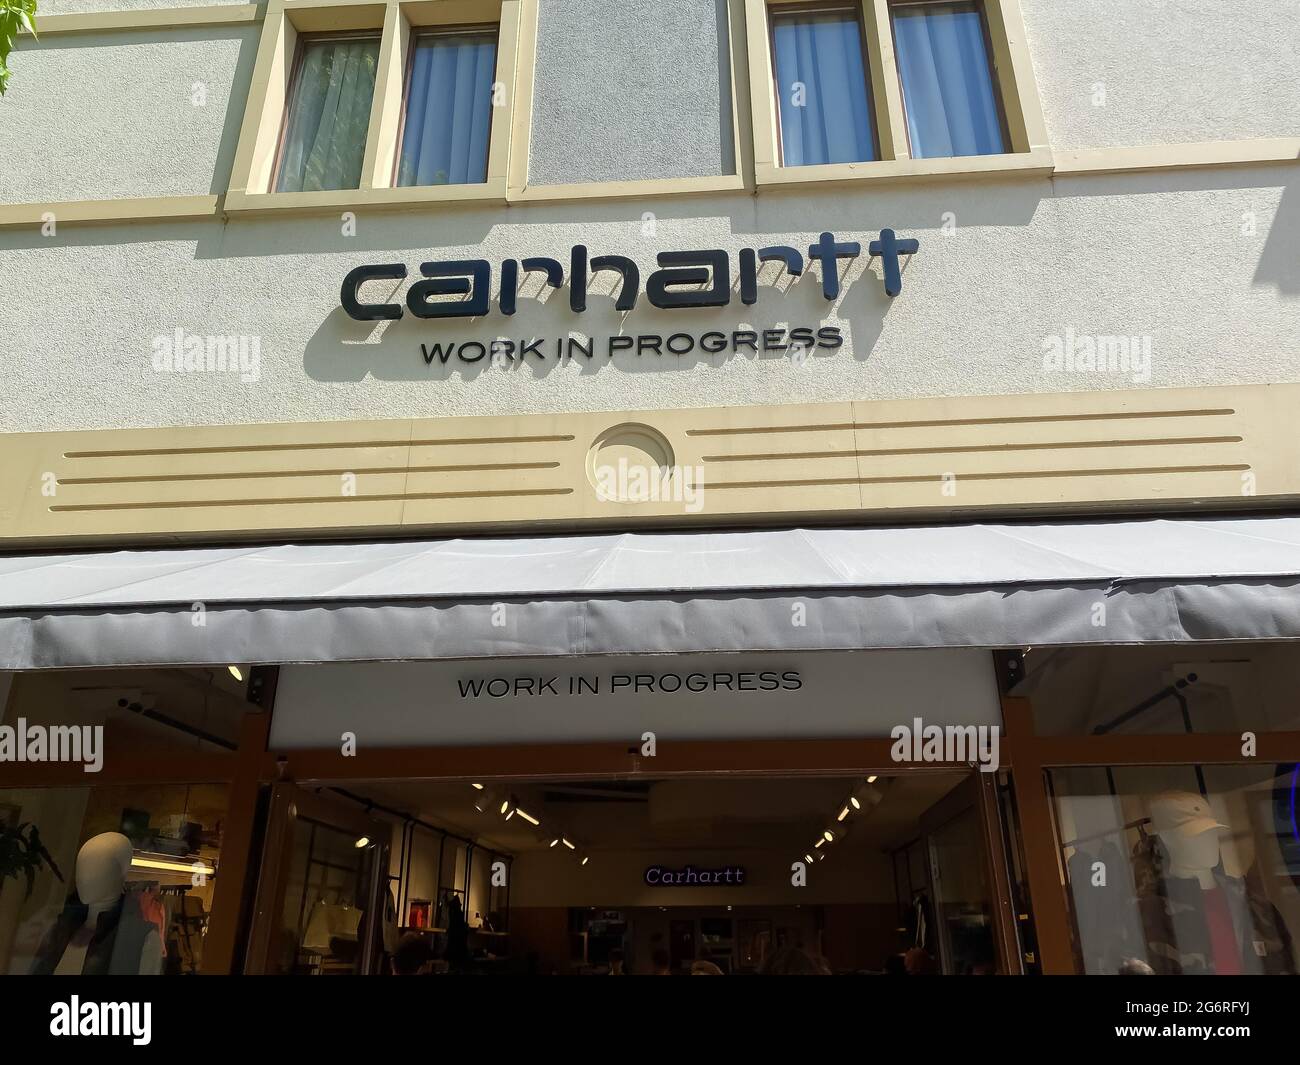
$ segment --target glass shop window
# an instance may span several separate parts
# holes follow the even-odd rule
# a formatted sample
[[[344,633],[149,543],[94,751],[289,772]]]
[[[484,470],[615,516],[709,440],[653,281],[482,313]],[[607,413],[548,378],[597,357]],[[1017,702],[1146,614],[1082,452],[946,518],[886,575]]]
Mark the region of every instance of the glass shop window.
[[[796,166],[864,161],[878,159],[871,95],[861,22],[856,8],[810,11],[806,8],[776,9],[772,12],[772,46],[781,146],[781,166]]]
[[[987,31],[978,2],[958,3],[901,3],[890,6],[897,60],[912,158],[936,158],[1000,154],[1007,150],[1001,110],[993,75]]]
[[[1259,733],[1300,729],[1300,702],[1294,696],[1300,685],[1300,651],[1292,643],[1263,643],[1032,649],[1024,655],[1025,675],[1012,694],[1027,697],[1033,706],[1036,731],[1042,735],[1215,734],[1238,735],[1247,730]]]
[[[300,47],[290,90],[278,160],[275,192],[291,192],[352,189],[359,187],[376,76],[380,39],[378,35],[307,38]]]
[[[215,881],[220,872],[221,837],[228,804],[228,787],[214,784],[170,785],[0,789],[0,973],[50,975],[190,975],[199,973]]]
[[[424,34],[414,40],[407,77],[405,111],[396,182],[398,186],[469,184],[486,182],[497,46],[496,31]]]
[[[1060,768],[1049,771],[1063,862],[1066,869],[1078,964],[1089,974],[1295,974],[1300,964],[1295,935],[1300,928],[1300,836],[1295,823],[1299,767],[1289,764],[1253,766],[1173,766]]]

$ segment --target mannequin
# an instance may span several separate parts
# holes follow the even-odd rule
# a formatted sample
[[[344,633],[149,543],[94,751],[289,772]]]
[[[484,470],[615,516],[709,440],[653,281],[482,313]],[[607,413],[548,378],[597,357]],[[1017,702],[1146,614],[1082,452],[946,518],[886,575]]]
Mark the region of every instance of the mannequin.
[[[133,852],[131,841],[122,833],[110,832],[91,837],[78,852],[75,871],[75,893],[68,899],[63,912],[43,940],[33,964],[32,973],[64,975],[158,975],[162,968],[162,938],[156,925],[140,916],[138,901],[124,892]]]
[[[1157,835],[1165,847],[1170,859],[1166,875],[1183,879],[1196,880],[1202,889],[1208,891],[1217,888],[1214,871],[1220,863],[1220,833],[1230,830],[1215,819],[1206,800],[1198,795],[1182,792],[1167,792],[1155,797],[1151,804],[1151,819]]]
[[[1251,880],[1227,875],[1221,866],[1221,834],[1229,829],[1215,818],[1206,797],[1190,792],[1168,791],[1153,797],[1148,808],[1157,843],[1138,885],[1138,903],[1146,939],[1148,961],[1158,973],[1229,974],[1291,971],[1289,938],[1279,913]]]

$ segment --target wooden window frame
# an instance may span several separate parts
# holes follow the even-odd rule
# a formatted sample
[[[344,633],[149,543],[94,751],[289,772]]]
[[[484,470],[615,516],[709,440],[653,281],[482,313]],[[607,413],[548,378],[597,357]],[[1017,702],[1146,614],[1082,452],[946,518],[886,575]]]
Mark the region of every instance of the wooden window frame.
[[[499,22],[479,25],[461,25],[418,29],[411,33],[404,63],[400,111],[397,127],[397,132],[388,184],[395,188],[447,187],[443,186],[399,185],[398,179],[409,106],[411,84],[416,54],[421,40],[433,37],[468,36],[490,36],[497,54],[500,50],[500,29]],[[489,113],[488,148],[488,157],[485,161],[485,181],[490,159],[493,128],[497,118],[494,107]]]
[[[854,0],[850,5],[836,5],[824,0],[745,0],[754,175],[757,188],[844,182],[867,182],[924,176],[999,175],[1014,172],[1032,175],[1050,175],[1053,164],[1018,0],[972,0],[981,14],[1006,151],[1001,154],[922,159],[912,159],[893,34],[893,0]],[[864,58],[870,85],[878,159],[864,162],[783,166],[773,44],[773,18],[803,5],[810,10],[857,7],[865,39]],[[911,0],[917,4],[937,0]]]
[[[274,160],[271,171],[269,189],[273,192],[281,176],[283,161],[284,142],[300,81],[306,51],[312,44],[348,40],[369,40],[382,41],[381,34],[362,31],[340,31],[323,33],[306,33],[297,35],[291,73],[287,84],[277,140]],[[367,147],[362,144],[363,159]],[[352,189],[331,190],[345,192]]]
[[[794,3],[784,1],[769,5],[769,24],[768,39],[775,126],[775,148],[777,164],[783,168],[787,166],[784,159],[784,138],[780,105],[782,88],[777,81],[777,66],[775,50],[775,29],[780,18],[798,14],[801,10],[808,16],[840,14],[853,19],[857,25],[865,76],[864,88],[869,107],[871,146],[874,158],[859,162],[873,162],[882,159],[880,132],[881,124],[873,81],[873,72],[870,49],[861,6],[856,0],[846,0],[838,4],[831,0],[825,0],[821,3]]]
[[[987,5],[981,0],[888,0],[890,33],[894,56],[898,54],[895,13],[899,8],[921,8],[929,6],[958,6],[971,8],[979,17],[992,90],[996,107],[1003,152],[990,154],[1007,154],[1013,143],[1004,100],[1005,87],[998,76],[994,59],[993,39],[989,24]],[[907,98],[901,75],[901,68],[896,61],[895,71],[898,77],[900,98],[902,102],[904,123],[903,131],[908,147],[908,154],[912,155],[910,124],[907,120]]]
[[[224,208],[227,215],[260,212],[401,207],[429,203],[475,201],[506,204],[510,188],[524,185],[529,141],[537,0],[269,0]],[[408,82],[407,67],[413,39],[427,32],[483,31],[486,27],[496,30],[496,64],[493,84],[504,86],[504,100],[491,114],[486,182],[417,186],[395,186]],[[379,56],[359,188],[302,192],[276,192],[288,106],[295,90],[303,40],[329,35],[362,33],[379,35]]]

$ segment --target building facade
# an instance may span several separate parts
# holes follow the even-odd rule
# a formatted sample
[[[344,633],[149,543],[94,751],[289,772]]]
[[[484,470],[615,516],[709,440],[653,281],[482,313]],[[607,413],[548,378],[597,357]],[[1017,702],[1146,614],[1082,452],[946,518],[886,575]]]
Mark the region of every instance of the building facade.
[[[101,728],[102,767],[42,756],[0,758],[0,826],[37,825],[50,850],[30,894],[0,888],[0,961],[11,971],[379,971],[404,935],[428,938],[436,966],[511,964],[563,972],[630,960],[746,971],[796,948],[843,971],[873,971],[899,956],[949,971],[1295,972],[1300,915],[1295,680],[1300,670],[1300,451],[1292,421],[1300,390],[1300,15],[1261,0],[966,0],[957,3],[728,0],[269,0],[263,4],[45,0],[0,104],[0,247],[11,284],[0,318],[8,360],[0,396],[0,649],[15,753],[31,728]],[[89,921],[79,855],[116,832],[130,853],[111,892],[122,930],[73,959],[57,930]],[[663,870],[749,870],[748,894],[738,880],[664,886]],[[159,897],[161,963],[140,943]]]

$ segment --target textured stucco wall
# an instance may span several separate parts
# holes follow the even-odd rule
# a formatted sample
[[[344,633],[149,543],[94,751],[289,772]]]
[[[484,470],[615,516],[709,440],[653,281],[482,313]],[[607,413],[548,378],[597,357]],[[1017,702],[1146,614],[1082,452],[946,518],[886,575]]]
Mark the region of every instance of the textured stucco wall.
[[[259,26],[59,35],[21,44],[10,57],[11,82],[0,110],[0,143],[4,148],[0,177],[0,203],[200,194],[225,190],[255,53]]]
[[[1300,380],[1300,194],[1294,167],[1087,178],[919,185],[661,201],[362,214],[356,237],[343,236],[334,217],[62,229],[49,239],[33,231],[0,231],[0,258],[23,285],[0,306],[0,332],[10,355],[0,396],[0,429],[11,430],[659,408],[946,395],[1059,392]],[[665,311],[641,302],[624,317],[612,305],[613,274],[595,275],[587,313],[571,313],[565,288],[539,304],[533,277],[515,316],[421,322],[408,316],[379,330],[349,320],[338,307],[339,281],[358,263],[403,261],[414,274],[422,260],[481,256],[491,261],[495,287],[501,259],[527,254],[567,258],[572,243],[635,257],[646,276],[659,250],[726,248],[734,267],[738,249],[785,242],[805,247],[825,227],[844,239],[869,240],[882,225],[919,237],[922,249],[905,268],[903,293],[891,302],[883,294],[877,263],[856,260],[840,303],[827,305],[815,270],[782,293],[765,273],[756,306]],[[507,370],[483,364],[426,367],[418,344],[430,341],[662,332],[815,325],[840,323],[849,339],[839,352],[819,352],[799,366],[785,355],[601,357],[558,364],[552,357]],[[232,375],[154,372],[151,341],[178,328],[197,335],[248,335],[260,338],[260,380],[244,383]],[[1044,338],[1067,333],[1149,337],[1151,374],[1043,371]],[[648,207],[658,213],[653,233],[646,233],[641,216]],[[943,233],[945,212],[955,215],[956,231]]]
[[[725,0],[540,0],[529,182],[540,185],[574,182],[705,176],[733,173],[735,168]]]
[[[1022,0],[1026,29],[1052,147],[1059,150],[1300,135],[1300,4],[1289,0]],[[1094,85],[1104,85],[1104,106],[1093,104]]]

